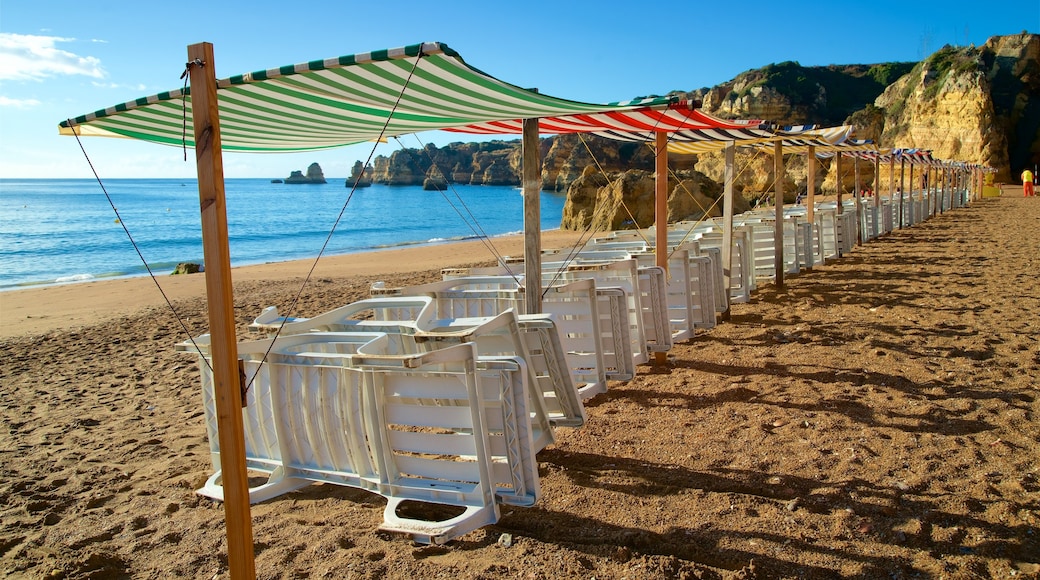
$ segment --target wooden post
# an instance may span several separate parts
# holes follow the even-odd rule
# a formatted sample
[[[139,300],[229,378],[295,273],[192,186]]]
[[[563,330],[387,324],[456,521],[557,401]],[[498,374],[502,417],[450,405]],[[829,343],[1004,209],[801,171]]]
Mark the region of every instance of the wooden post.
[[[930,204],[931,208],[931,213],[933,217],[939,212],[939,166],[932,167],[932,176],[928,180],[932,187],[932,203]]]
[[[834,161],[836,180],[837,214],[840,215],[844,213],[843,202],[842,166],[841,162],[842,156],[840,151],[835,152]]]
[[[655,235],[656,239],[655,254],[655,262],[657,266],[667,269],[668,263],[668,217],[667,212],[668,182],[667,144],[669,134],[658,131],[655,135]]]
[[[239,371],[231,276],[216,78],[212,43],[200,43],[188,46],[189,73],[204,253],[205,274],[210,327],[213,386],[216,402],[222,481],[228,550],[228,566],[232,578],[252,580],[255,574],[242,415],[242,385]]]
[[[854,180],[855,180],[853,193],[857,232],[857,245],[863,246],[864,236],[864,232],[865,219],[861,204],[860,172],[859,163],[859,159],[855,154],[852,158],[854,165]]]
[[[945,210],[944,203],[945,205],[945,198],[946,192],[949,186],[948,184],[949,170],[948,166],[944,166],[942,169],[942,190],[940,194],[939,205],[939,215],[943,214]]]
[[[880,185],[881,181],[880,174],[880,151],[874,155],[874,183],[872,204],[874,209],[871,213],[872,224],[875,237],[880,237],[881,230],[880,199]]]
[[[880,151],[874,157],[874,188],[873,186],[874,198],[873,203],[875,208],[880,208],[880,185],[881,181],[880,174]],[[875,235],[877,235],[879,231],[875,231]]]
[[[729,293],[732,284],[733,234],[733,226],[734,206],[733,202],[735,147],[735,142],[730,141],[725,144],[725,160],[723,206],[723,232],[722,255],[724,286]],[[727,300],[727,309],[723,312],[721,317],[724,321],[730,319],[730,302]]]
[[[524,210],[525,258],[525,298],[527,314],[538,314],[542,311],[540,210],[541,178],[538,119],[524,119],[522,130],[522,162]]]
[[[655,132],[655,139],[655,245],[655,259],[656,265],[665,269],[666,277],[668,273],[668,255],[669,251],[668,236],[668,165],[667,150],[668,134],[664,132]],[[655,352],[655,363],[664,365],[667,361],[667,352]],[[666,327],[662,332],[671,332]]]
[[[975,189],[973,199],[977,201],[977,200],[981,199],[983,190],[983,172],[981,166],[975,166],[973,169],[975,177],[974,186]]]
[[[931,209],[935,207],[935,194],[931,192],[935,185],[935,180],[932,176],[932,165],[925,165],[925,190],[928,194],[928,208],[924,211],[928,211],[928,217],[930,218],[935,215],[935,212]]]
[[[815,146],[809,144],[807,156],[807,194],[806,199],[807,221],[811,224],[814,233],[813,240],[819,235],[822,243],[822,232],[816,233],[815,210],[815,198],[816,184],[817,162]],[[810,262],[807,269],[811,270],[814,266],[816,257],[815,248],[809,248]]]
[[[888,196],[889,206],[888,211],[890,212],[895,205],[895,151],[892,151],[888,158]]]
[[[775,178],[774,187],[775,215],[774,247],[776,287],[783,287],[784,282],[783,277],[784,273],[783,252],[783,184],[784,164],[783,160],[782,141],[778,140],[774,142],[774,174]]]
[[[905,159],[900,154],[900,177],[899,198],[898,213],[899,211],[898,229],[902,229],[904,217],[904,206],[905,182]]]
[[[910,217],[908,225],[912,225],[918,221],[915,215],[914,192],[914,187],[915,183],[914,178],[914,171],[916,163],[910,162],[909,183],[909,189],[908,193],[909,201],[909,209]]]

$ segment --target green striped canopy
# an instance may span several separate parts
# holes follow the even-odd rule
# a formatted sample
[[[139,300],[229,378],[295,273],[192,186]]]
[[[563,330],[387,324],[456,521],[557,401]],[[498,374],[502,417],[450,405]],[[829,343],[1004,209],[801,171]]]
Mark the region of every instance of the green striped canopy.
[[[459,127],[495,121],[632,110],[649,107],[668,108],[670,98],[657,97],[598,105],[557,98],[521,88],[499,80],[466,64],[458,53],[441,43],[424,43],[398,48],[321,60],[240,75],[218,81],[218,99],[223,149],[230,151],[249,152],[284,152],[326,149],[415,132]],[[190,89],[164,92],[60,122],[59,133],[130,138],[169,145],[194,146]]]

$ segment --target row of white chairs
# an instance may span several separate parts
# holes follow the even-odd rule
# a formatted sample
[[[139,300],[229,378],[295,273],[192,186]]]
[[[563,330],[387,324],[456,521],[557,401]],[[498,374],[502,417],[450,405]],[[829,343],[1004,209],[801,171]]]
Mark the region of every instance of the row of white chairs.
[[[712,327],[731,303],[747,301],[759,280],[774,275],[774,214],[754,211],[735,217],[730,288],[724,286],[719,220],[676,225],[669,231],[667,268],[657,266],[652,230],[614,232],[596,239],[580,251],[542,253],[542,315],[527,315],[523,262],[505,259],[497,267],[444,269],[442,282],[402,288],[373,287],[373,297],[306,319],[287,319],[274,308],[266,308],[251,326],[270,338],[239,343],[238,351],[248,382],[243,416],[247,467],[268,477],[249,491],[250,502],[260,502],[317,482],[351,486],[387,497],[382,529],[408,534],[418,542],[442,543],[499,520],[499,505],[530,506],[541,496],[535,454],[554,442],[556,428],[582,426],[586,419],[584,401],[606,391],[609,380],[629,380],[651,356]],[[899,223],[899,199],[845,201],[841,213],[835,204],[818,204],[813,223],[805,222],[805,207],[784,207],[784,271],[796,272],[850,252],[858,238],[875,238]],[[177,346],[200,355],[203,400],[214,472],[199,493],[222,500],[219,434],[207,335]],[[928,216],[933,202],[956,205],[966,196],[905,196],[903,224]],[[458,514],[443,520],[400,515],[405,501],[457,506]]]

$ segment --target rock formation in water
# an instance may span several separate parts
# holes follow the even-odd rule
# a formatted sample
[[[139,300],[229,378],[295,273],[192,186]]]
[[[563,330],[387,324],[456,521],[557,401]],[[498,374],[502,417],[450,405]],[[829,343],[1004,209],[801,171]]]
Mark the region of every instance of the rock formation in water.
[[[298,170],[292,171],[289,177],[283,181],[287,184],[323,184],[327,183],[322,171],[318,163],[312,163],[308,168],[305,174]]]
[[[364,167],[363,163],[360,160],[355,162],[352,168],[350,177],[346,181],[346,188],[359,187],[368,187],[372,185],[372,175],[373,171],[371,167]]]

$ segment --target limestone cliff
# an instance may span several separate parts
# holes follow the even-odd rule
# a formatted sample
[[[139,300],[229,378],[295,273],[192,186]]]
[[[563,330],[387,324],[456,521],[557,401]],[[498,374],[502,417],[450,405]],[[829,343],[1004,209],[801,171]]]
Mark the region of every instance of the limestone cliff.
[[[796,62],[788,61],[745,72],[726,83],[691,93],[703,102],[703,109],[722,118],[757,118],[785,124],[814,123],[827,126],[840,125],[852,114],[870,103],[893,81],[910,71],[915,63],[887,63],[868,65],[839,65],[804,67]]]
[[[997,170],[996,181],[1008,182],[1025,166],[1040,162],[1040,35],[1021,34],[991,38],[983,47],[957,48],[946,46],[920,63],[909,73],[894,83],[876,100],[875,105],[885,111],[885,124],[881,142],[898,147],[931,149],[935,158],[954,159],[991,166]]]
[[[481,143],[453,143],[441,148],[431,144],[419,149],[406,148],[394,152],[388,157],[378,155],[363,173],[374,183],[393,185],[422,185],[430,180],[462,184],[519,186],[521,182],[521,141],[515,140]],[[544,190],[563,192],[590,166],[595,166],[607,172],[619,172],[631,169],[654,170],[654,155],[652,149],[644,143],[622,143],[590,135],[562,135],[540,139],[541,174]],[[670,155],[669,167],[674,170],[694,167],[695,156]],[[356,162],[352,173],[354,177],[362,171],[360,162]]]
[[[607,177],[592,166],[588,166],[581,176],[570,185],[561,223],[561,229],[595,231],[649,227],[654,224],[655,173],[643,170],[630,170]],[[722,211],[721,202],[722,186],[701,173],[691,170],[669,171],[668,222],[698,219],[705,215],[720,216]],[[734,208],[739,212],[749,209],[748,203],[739,197]]]
[[[856,124],[856,138],[877,139],[884,125],[875,108],[871,114],[874,101],[890,83],[911,70],[915,63],[884,63],[869,65],[832,65],[824,67],[804,67],[795,62],[782,62],[742,73],[730,81],[709,89],[701,89],[693,94],[703,102],[702,108],[713,115],[724,118],[763,119],[782,124],[816,124],[822,126],[833,126],[848,123]],[[774,170],[772,158],[769,154],[737,152],[736,165],[739,169],[735,182],[735,189],[749,200],[771,196],[774,186]],[[808,171],[805,156],[792,155],[785,158],[784,188],[786,202],[793,202],[799,192],[807,190]],[[701,155],[696,168],[718,182],[723,180],[724,163],[722,153]],[[821,192],[836,192],[836,177],[829,160],[819,162],[816,178],[816,191]],[[854,188],[855,175],[851,168],[842,168],[842,184],[848,192]],[[861,163],[860,183],[869,183],[873,177],[873,167]],[[860,123],[869,124],[862,129]]]

